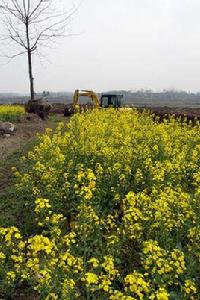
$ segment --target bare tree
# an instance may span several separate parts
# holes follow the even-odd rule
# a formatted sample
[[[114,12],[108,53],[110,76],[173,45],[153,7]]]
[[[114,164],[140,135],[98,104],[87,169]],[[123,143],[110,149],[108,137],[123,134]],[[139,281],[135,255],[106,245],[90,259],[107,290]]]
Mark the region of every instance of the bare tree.
[[[4,40],[13,43],[18,46],[18,49],[14,47],[15,52],[10,55],[5,55],[9,60],[21,55],[26,54],[28,59],[28,67],[30,86],[30,93],[31,99],[34,99],[34,81],[33,74],[32,57],[35,52],[38,53],[42,47],[50,47],[49,43],[53,43],[55,39],[66,36],[66,29],[68,28],[70,19],[77,9],[73,7],[69,12],[61,5],[60,1],[52,0],[0,0],[0,7],[1,17],[6,33],[3,37]]]

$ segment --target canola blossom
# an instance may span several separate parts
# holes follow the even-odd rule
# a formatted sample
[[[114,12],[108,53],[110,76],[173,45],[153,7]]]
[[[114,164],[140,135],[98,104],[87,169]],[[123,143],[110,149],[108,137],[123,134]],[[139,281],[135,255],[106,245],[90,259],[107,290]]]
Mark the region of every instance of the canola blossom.
[[[196,300],[200,299],[200,187],[200,127],[199,123],[193,124],[182,123],[172,117],[162,122],[146,112],[140,113],[135,110],[122,112],[112,109],[96,110],[73,116],[68,125],[60,124],[55,132],[48,130],[41,136],[38,145],[22,159],[20,170],[15,170],[17,192],[23,201],[22,207],[23,223],[21,227],[0,228],[0,298],[15,299],[16,291],[25,287],[28,291],[43,300],[53,299],[66,300],[84,299],[115,300]]]
[[[17,105],[0,105],[0,121],[4,121],[13,122],[19,121],[21,117],[25,114],[25,110],[23,106]]]

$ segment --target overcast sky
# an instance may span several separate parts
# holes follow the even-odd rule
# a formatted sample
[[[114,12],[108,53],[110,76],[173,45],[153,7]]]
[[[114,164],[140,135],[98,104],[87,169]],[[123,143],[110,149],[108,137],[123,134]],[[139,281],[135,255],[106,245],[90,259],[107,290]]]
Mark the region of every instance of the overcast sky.
[[[122,89],[133,90],[143,88],[158,90],[173,88],[195,91],[200,91],[200,0],[83,0],[78,12],[73,18],[72,23],[73,32],[75,35],[59,42],[54,49],[46,51],[48,60],[41,63],[38,59],[34,58],[34,74],[36,91],[48,90],[53,91],[72,91],[77,88],[86,89],[92,89],[96,91],[104,91],[114,89]],[[29,92],[26,57],[15,58],[9,65],[0,66],[0,92]],[[71,0],[64,0],[70,7]]]

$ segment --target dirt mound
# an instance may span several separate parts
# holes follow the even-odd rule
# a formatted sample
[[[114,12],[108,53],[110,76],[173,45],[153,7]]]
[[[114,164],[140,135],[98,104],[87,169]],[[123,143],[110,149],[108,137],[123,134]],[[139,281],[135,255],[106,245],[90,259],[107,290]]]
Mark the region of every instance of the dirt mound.
[[[45,100],[42,98],[38,99],[30,100],[25,104],[25,108],[26,112],[31,113],[37,114],[40,118],[44,120],[48,119],[49,113],[51,109],[51,104],[50,104]]]
[[[56,114],[62,114],[63,116],[65,108],[66,105],[62,103],[54,103],[53,102],[52,107],[50,112]]]
[[[28,113],[24,119],[24,121],[35,122],[42,122],[42,120],[38,115],[33,113],[29,113],[29,115]]]

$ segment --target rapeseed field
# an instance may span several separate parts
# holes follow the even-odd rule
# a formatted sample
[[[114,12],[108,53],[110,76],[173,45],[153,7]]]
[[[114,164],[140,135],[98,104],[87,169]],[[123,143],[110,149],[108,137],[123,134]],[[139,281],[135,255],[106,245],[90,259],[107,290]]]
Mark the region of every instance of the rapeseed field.
[[[172,117],[162,123],[147,112],[139,113],[135,110],[122,112],[112,109],[106,109],[73,115],[68,125],[60,124],[55,132],[47,130],[45,135],[41,136],[39,143],[26,157],[22,157],[22,169],[15,170],[17,194],[23,200],[23,220],[21,228],[13,226],[5,229],[1,223],[0,234],[0,294],[3,299],[16,299],[13,295],[20,289],[25,289],[42,299],[48,300],[52,299],[67,300],[81,299],[136,300],[200,299],[200,134],[200,123],[192,124],[182,123]]]
[[[0,121],[4,121],[13,122],[19,121],[21,117],[25,114],[25,110],[23,106],[17,105],[0,105]]]

